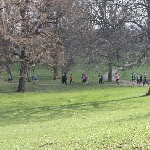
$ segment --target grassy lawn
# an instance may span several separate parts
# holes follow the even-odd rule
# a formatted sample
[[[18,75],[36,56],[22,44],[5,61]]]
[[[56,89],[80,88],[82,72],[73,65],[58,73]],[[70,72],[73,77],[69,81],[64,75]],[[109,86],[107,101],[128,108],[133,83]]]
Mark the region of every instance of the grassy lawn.
[[[148,91],[148,87],[118,86],[101,86],[95,85],[85,86],[73,85],[63,86],[59,85],[45,86],[42,87],[43,91],[42,92],[38,84],[33,87],[27,84],[34,92],[16,93],[8,92],[14,89],[16,85],[0,85],[1,92],[0,95],[0,150],[75,150],[115,150],[119,149],[126,150],[130,149],[137,150],[146,150],[150,149],[150,98],[144,95]],[[1,93],[4,89],[6,93]]]

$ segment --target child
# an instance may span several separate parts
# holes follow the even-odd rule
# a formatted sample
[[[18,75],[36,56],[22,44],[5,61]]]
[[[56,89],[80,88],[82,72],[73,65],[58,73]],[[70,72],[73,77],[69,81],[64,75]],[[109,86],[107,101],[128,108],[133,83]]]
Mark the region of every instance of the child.
[[[133,71],[132,76],[132,84],[135,85],[135,79],[136,81],[135,77],[135,73]]]
[[[142,83],[143,79],[142,74],[140,76],[140,83]]]
[[[119,86],[119,76],[116,72],[116,82]]]
[[[82,81],[84,85],[85,83],[85,76],[86,75],[82,74]]]
[[[73,81],[73,77],[71,73],[70,75],[70,84],[75,83]]]
[[[149,83],[147,81],[147,76],[145,72],[144,74],[143,81],[143,86],[144,86],[146,82],[149,86]]]
[[[36,74],[34,73],[33,77],[34,83],[32,84],[35,84],[35,81],[38,82],[38,78]]]
[[[137,84],[140,84],[140,76],[141,75],[137,74]]]
[[[8,75],[8,82],[11,82],[12,81],[12,77],[9,73]]]
[[[88,81],[88,77],[85,73],[84,77],[85,75],[85,83],[87,84],[88,83],[87,79]]]
[[[99,80],[99,84],[103,84],[104,83],[103,80],[103,75],[100,75],[99,73],[98,77],[100,77]]]
[[[67,77],[65,73],[63,73],[62,76],[62,84],[67,85]]]

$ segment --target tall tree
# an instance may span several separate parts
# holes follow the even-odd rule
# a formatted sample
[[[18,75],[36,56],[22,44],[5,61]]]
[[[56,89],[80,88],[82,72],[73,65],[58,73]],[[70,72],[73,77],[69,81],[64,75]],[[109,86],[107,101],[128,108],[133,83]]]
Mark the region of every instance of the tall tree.
[[[47,25],[49,21],[47,14],[43,12],[43,8],[41,7],[42,3],[41,2],[39,6],[36,2],[34,2],[27,0],[21,0],[19,1],[15,0],[10,2],[8,1],[4,1],[1,7],[2,7],[1,15],[2,17],[2,22],[4,25],[2,30],[0,30],[2,35],[5,40],[8,39],[12,42],[11,49],[7,49],[7,52],[18,56],[21,64],[20,68],[20,72],[19,85],[17,91],[21,92],[25,91],[25,79],[27,75],[27,66],[28,62],[32,62],[30,60],[36,55],[40,57],[44,57],[45,60],[51,57],[50,55],[46,55],[45,52],[45,45],[53,45],[53,49],[55,47],[59,47],[55,45],[60,45],[61,42],[57,34],[56,35],[52,29],[51,31],[50,25],[48,29]],[[19,47],[20,51],[19,53],[15,51],[15,47],[16,45]],[[50,51],[52,51],[51,48]]]
[[[90,18],[91,22],[98,32],[93,36],[93,44],[91,38],[89,42],[87,43],[90,43],[89,48],[88,56],[89,62],[92,61],[95,63],[98,58],[101,63],[104,58],[108,63],[108,81],[112,81],[112,65],[121,66],[125,67],[126,59],[123,57],[127,57],[127,56],[132,58],[133,54],[138,54],[140,55],[136,55],[136,59],[131,59],[134,61],[129,65],[131,66],[135,65],[141,62],[141,60],[145,55],[145,47],[141,48],[143,49],[138,48],[137,52],[135,52],[135,49],[131,49],[131,46],[124,46],[127,45],[131,45],[135,47],[135,45],[143,44],[141,40],[139,43],[135,42],[136,38],[138,39],[137,34],[142,34],[141,30],[135,33],[131,32],[132,28],[130,31],[131,33],[129,34],[127,29],[125,28],[130,28],[131,24],[135,24],[143,27],[142,23],[139,19],[139,17],[142,17],[142,13],[146,11],[143,8],[143,12],[140,12],[138,7],[134,6],[139,6],[140,2],[135,0],[131,1],[127,1],[119,0],[121,1],[100,0],[96,0],[94,1],[89,1],[88,4],[90,6],[91,10],[89,13]],[[121,61],[119,61],[119,58],[120,58]],[[145,19],[146,15],[144,15]],[[117,59],[118,61],[116,61],[116,57]],[[137,3],[137,5],[134,4]]]

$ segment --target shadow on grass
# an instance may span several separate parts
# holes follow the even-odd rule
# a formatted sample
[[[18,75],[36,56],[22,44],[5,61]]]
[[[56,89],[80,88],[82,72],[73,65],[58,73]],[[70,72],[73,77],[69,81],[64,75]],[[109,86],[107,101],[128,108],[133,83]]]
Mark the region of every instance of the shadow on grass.
[[[15,124],[24,124],[32,122],[40,122],[44,121],[61,119],[65,118],[69,118],[75,116],[80,118],[87,117],[88,117],[89,113],[89,112],[112,111],[116,110],[123,109],[122,104],[123,102],[125,110],[129,103],[124,103],[124,101],[127,101],[131,99],[135,99],[141,97],[145,97],[145,95],[141,95],[143,96],[131,97],[125,98],[117,100],[113,99],[115,100],[98,101],[80,102],[74,103],[70,103],[70,101],[68,101],[66,105],[52,106],[41,106],[43,107],[35,106],[26,106],[20,105],[16,107],[10,107],[6,109],[1,109],[0,112],[0,126]]]
[[[62,85],[61,83],[57,83],[51,84],[53,83],[49,84],[51,83],[39,83],[41,82],[34,84],[32,83],[34,82],[30,82],[26,84],[25,87],[26,91],[24,91],[29,93],[30,92],[56,92],[65,91],[65,93],[67,89],[67,91],[78,90],[76,89],[81,88],[82,90],[83,86],[81,84],[71,85]],[[8,93],[8,94],[10,93],[14,93],[16,92],[18,87],[18,83],[15,83],[11,84],[0,84],[0,93],[5,93],[3,94]],[[88,86],[87,87],[88,89]]]

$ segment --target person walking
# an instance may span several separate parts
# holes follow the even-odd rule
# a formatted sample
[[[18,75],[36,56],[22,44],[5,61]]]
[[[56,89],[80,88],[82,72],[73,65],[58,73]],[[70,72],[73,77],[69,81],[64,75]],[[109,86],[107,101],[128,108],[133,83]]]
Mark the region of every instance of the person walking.
[[[98,78],[99,76],[99,84],[103,84],[104,83],[103,80],[104,79],[102,74],[101,76],[99,72]]]
[[[11,82],[12,81],[12,77],[11,74],[8,74],[8,82]]]
[[[119,86],[119,78],[120,80],[119,74],[116,73],[116,82]]]
[[[140,83],[138,84],[141,84],[143,80],[142,73],[140,76]]]
[[[65,73],[63,73],[62,76],[62,84],[68,85],[67,84],[67,77]]]
[[[35,82],[38,82],[38,78],[36,74],[34,72],[33,79],[34,80],[33,84],[35,84]]]
[[[137,84],[140,84],[140,76],[141,75],[137,74]]]
[[[88,76],[85,74],[84,73],[85,79],[85,84],[88,84]]]
[[[74,83],[73,80],[73,76],[74,75],[70,74],[70,84]]]
[[[136,81],[135,80],[135,74],[136,73],[132,72],[132,83],[134,86]]]
[[[148,86],[149,84],[147,81],[147,77],[146,73],[144,73],[143,82],[143,87],[147,82]]]
[[[82,74],[82,84],[85,84],[85,76],[86,75]]]

